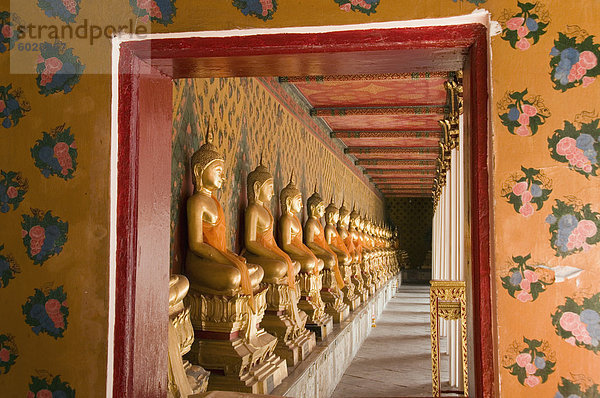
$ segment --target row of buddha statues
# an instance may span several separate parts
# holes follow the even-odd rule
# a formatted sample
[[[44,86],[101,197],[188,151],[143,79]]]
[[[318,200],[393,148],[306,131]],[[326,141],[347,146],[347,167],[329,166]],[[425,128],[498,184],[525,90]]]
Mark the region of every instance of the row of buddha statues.
[[[293,175],[279,194],[282,214],[278,221],[277,240],[275,236],[275,220],[270,209],[274,190],[273,176],[261,162],[247,177],[248,206],[245,211],[244,250],[239,255],[226,248],[227,225],[222,207],[215,195],[224,182],[224,158],[212,143],[212,137],[208,132],[206,143],[192,155],[191,166],[194,193],[187,201],[188,248],[184,275],[172,275],[170,283],[169,392],[174,397],[182,397],[209,389],[267,394],[288,375],[288,369],[296,366],[310,354],[317,342],[332,332],[333,324],[342,322],[391,278],[399,272],[397,238],[390,228],[376,225],[343,204],[338,208],[334,202],[327,204],[316,191],[306,201],[308,218],[303,226],[298,216],[303,206],[302,192],[295,186]]]

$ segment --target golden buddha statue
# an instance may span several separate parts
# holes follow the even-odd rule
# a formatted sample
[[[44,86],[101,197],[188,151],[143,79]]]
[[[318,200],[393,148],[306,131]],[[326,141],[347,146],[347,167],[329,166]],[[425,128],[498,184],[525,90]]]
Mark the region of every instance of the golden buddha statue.
[[[280,200],[282,215],[279,221],[279,239],[281,247],[292,259],[300,263],[299,279],[301,292],[301,298],[299,302],[299,307],[306,312],[309,318],[306,325],[309,330],[314,331],[318,339],[323,339],[332,330],[333,318],[325,312],[325,305],[321,299],[322,279],[321,271],[324,266],[323,260],[317,258],[309,248],[302,241],[302,225],[296,214],[302,210],[302,195],[295,185],[292,172],[289,184],[280,192]]]
[[[361,267],[360,263],[359,254],[353,242],[353,236],[348,230],[350,223],[350,210],[345,207],[344,200],[339,210],[339,218],[337,230],[352,258],[352,282],[356,289],[357,295],[359,295],[362,302],[366,302],[368,298],[369,292],[363,280]]]
[[[350,219],[349,232],[352,237],[352,241],[358,254],[358,258],[364,283],[366,288],[372,296],[375,292],[375,287],[371,272],[369,268],[369,264],[368,259],[365,259],[365,254],[367,254],[364,249],[362,233],[360,232],[361,220],[360,215],[354,207],[350,214]]]
[[[337,256],[338,263],[344,282],[344,286],[342,289],[344,301],[353,312],[360,304],[361,300],[357,293],[356,288],[352,280],[353,273],[354,274],[352,265],[353,259],[344,242],[337,230],[336,226],[339,220],[339,210],[335,204],[332,196],[330,203],[325,209],[325,218],[326,224],[324,230],[325,240],[331,249]]]
[[[184,275],[171,275],[169,283],[169,306],[168,347],[169,365],[168,380],[169,398],[186,398],[190,395],[205,392],[208,386],[209,372],[197,365],[193,365],[181,357],[190,351],[194,338],[194,331],[191,322],[189,309],[185,306],[183,301],[189,290],[189,281]]]
[[[245,212],[245,251],[244,255],[250,262],[258,264],[264,269],[265,275],[263,282],[267,288],[267,309],[261,325],[279,339],[275,353],[281,357],[286,359],[288,366],[294,366],[307,357],[316,344],[315,335],[304,327],[307,321],[307,315],[297,307],[300,296],[299,288],[296,283],[296,276],[300,270],[300,263],[291,259],[286,253],[277,246],[274,237],[274,220],[269,205],[271,199],[273,195],[273,176],[262,163],[262,158],[258,167],[247,176],[247,188],[248,206]]]
[[[317,192],[316,187],[313,193],[307,200],[307,207],[308,217],[304,227],[304,236],[306,245],[314,253],[316,257],[322,260],[324,264],[323,275],[323,286],[321,292],[321,296],[326,306],[326,312],[332,316],[335,323],[339,323],[345,319],[349,312],[349,306],[343,302],[344,295],[341,289],[344,287],[344,281],[339,268],[338,259],[336,253],[328,246],[325,236],[324,229],[320,221],[324,214],[324,201]]]
[[[223,210],[215,195],[224,182],[224,159],[212,143],[212,134],[208,133],[205,144],[193,154],[191,161],[192,181],[194,185],[194,193],[187,201],[188,233],[188,250],[185,269],[191,285],[190,294],[185,298],[189,305],[196,338],[190,354],[203,367],[212,372],[209,382],[209,390],[217,389],[267,394],[287,376],[286,362],[274,354],[278,339],[258,327],[266,307],[266,289],[259,287],[265,273],[260,266],[248,263],[245,259],[226,248],[226,235],[227,227]]]

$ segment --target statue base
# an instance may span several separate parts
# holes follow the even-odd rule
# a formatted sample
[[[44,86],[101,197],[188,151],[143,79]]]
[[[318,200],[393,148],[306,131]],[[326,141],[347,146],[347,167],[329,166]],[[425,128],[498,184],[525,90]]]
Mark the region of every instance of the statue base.
[[[315,334],[305,328],[307,317],[306,313],[296,308],[298,313],[297,317],[291,316],[290,312],[294,306],[297,306],[298,298],[292,307],[292,302],[293,298],[290,294],[291,290],[287,284],[274,284],[268,283],[264,284],[267,288],[267,309],[261,323],[262,327],[277,338],[277,345],[275,349],[275,354],[286,360],[288,367],[294,367],[301,361],[307,357],[316,345],[316,339]]]
[[[353,267],[351,265],[341,266],[341,268],[345,286],[342,288],[343,298],[344,303],[348,306],[350,311],[354,311],[361,303],[361,298],[358,294],[357,286],[352,280]]]
[[[331,316],[325,312],[325,305],[322,300],[320,292],[322,288],[322,275],[308,274],[302,272],[298,274],[299,278],[299,283],[302,295],[298,304],[298,308],[305,312],[308,316],[305,328],[313,332],[318,340],[322,340],[332,331],[333,325],[333,320]]]
[[[259,394],[267,394],[280,383],[287,375],[286,361],[274,354],[278,339],[259,327],[266,308],[266,288],[254,294],[255,310],[254,314],[249,310],[248,296],[239,294],[231,296],[210,295],[191,290],[186,299],[189,306],[195,338],[190,351],[185,358],[211,372],[208,385],[208,390],[226,390]]]
[[[321,297],[325,305],[325,312],[333,317],[333,323],[340,323],[349,316],[349,309],[348,305],[344,303],[344,295],[337,284],[333,270],[327,269],[323,269],[323,280],[321,293]]]

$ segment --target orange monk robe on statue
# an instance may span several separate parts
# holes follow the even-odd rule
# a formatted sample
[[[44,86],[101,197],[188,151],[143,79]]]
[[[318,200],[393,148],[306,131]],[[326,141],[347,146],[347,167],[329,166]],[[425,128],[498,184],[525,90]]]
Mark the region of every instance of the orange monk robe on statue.
[[[335,260],[334,271],[335,278],[337,282],[339,289],[342,289],[345,285],[339,268],[339,264],[337,254],[330,248],[325,239],[324,229],[320,221],[316,220],[319,230],[319,234],[316,234],[314,238],[314,243],[328,252],[332,254]]]
[[[218,216],[217,221],[213,224],[206,221],[202,221],[202,229],[203,241],[221,251],[236,267],[240,271],[242,292],[249,296],[249,303],[252,310],[255,310],[253,291],[250,279],[249,271],[244,258],[239,256],[227,249],[226,244],[226,222],[224,212],[219,202],[213,194],[212,198],[216,205],[218,212]]]

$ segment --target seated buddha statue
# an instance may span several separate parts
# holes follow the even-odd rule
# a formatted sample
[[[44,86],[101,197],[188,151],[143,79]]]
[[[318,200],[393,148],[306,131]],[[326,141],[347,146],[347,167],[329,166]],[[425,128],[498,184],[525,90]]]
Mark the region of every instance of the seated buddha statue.
[[[357,308],[360,303],[360,298],[357,294],[355,286],[352,280],[353,272],[352,261],[352,257],[347,248],[343,240],[338,233],[336,226],[339,220],[339,210],[335,204],[332,196],[330,204],[325,209],[325,217],[326,223],[324,230],[325,240],[331,249],[337,256],[338,263],[344,282],[344,287],[341,289],[344,294],[344,302],[353,310]]]
[[[273,176],[263,164],[261,157],[261,162],[257,168],[248,174],[247,181],[247,190],[248,206],[245,212],[245,251],[244,255],[250,262],[258,264],[264,269],[265,276],[263,282],[269,290],[267,297],[267,309],[262,324],[267,331],[278,338],[278,344],[275,352],[281,357],[286,359],[289,366],[294,366],[301,360],[307,357],[316,344],[314,334],[305,329],[307,315],[297,307],[300,296],[299,288],[296,283],[296,276],[300,270],[300,262],[291,260],[290,256],[278,247],[274,238],[274,220],[269,206],[273,193]]]
[[[343,301],[344,294],[341,289],[344,287],[344,281],[339,268],[338,259],[335,253],[329,246],[326,240],[323,226],[320,221],[324,214],[325,208],[323,198],[316,192],[316,186],[313,194],[307,199],[307,207],[308,217],[304,227],[304,233],[305,243],[316,256],[324,262],[323,279],[323,288],[321,292],[321,296],[326,305],[326,310],[333,318],[335,323],[340,323],[347,315],[349,311],[348,306]]]
[[[206,143],[192,155],[191,165],[194,194],[187,200],[188,248],[185,268],[192,287],[199,292],[220,295],[233,295],[240,292],[251,297],[263,279],[264,273],[262,268],[256,265],[247,263],[246,259],[234,253],[226,248],[227,228],[223,210],[215,195],[216,191],[221,188],[224,181],[224,160],[212,143],[212,136],[209,132]]]
[[[274,354],[278,339],[259,327],[266,305],[266,289],[259,287],[265,273],[260,266],[246,262],[245,258],[226,248],[227,226],[223,210],[215,194],[224,182],[224,159],[212,143],[212,134],[208,133],[205,143],[192,156],[191,169],[194,192],[187,202],[188,234],[188,249],[185,266],[186,274],[190,282],[190,292],[186,299],[189,304],[192,322],[196,337],[189,356],[210,372],[209,390],[227,389],[245,392],[267,394],[287,376],[286,361]]]
[[[348,229],[350,225],[350,210],[345,205],[344,200],[339,210],[339,219],[337,229],[339,235],[343,240],[348,251],[352,259],[352,266],[353,272],[352,277],[352,281],[356,288],[357,293],[360,297],[362,302],[366,302],[368,298],[369,293],[363,280],[361,267],[359,259],[359,252],[357,251],[353,241],[353,236]]]
[[[358,258],[364,283],[365,283],[365,288],[368,289],[370,294],[373,295],[375,291],[375,286],[370,272],[368,259],[365,258],[365,254],[362,235],[359,229],[361,224],[361,217],[357,210],[354,207],[350,214],[350,218],[349,233],[352,237],[352,241],[358,254]]]
[[[289,184],[280,192],[280,201],[282,213],[279,222],[279,242],[283,250],[289,255],[291,259],[300,262],[299,278],[302,298],[299,303],[299,307],[308,314],[307,328],[316,333],[318,339],[323,339],[328,334],[332,327],[332,317],[325,313],[325,307],[320,294],[322,286],[322,278],[321,271],[324,266],[323,260],[316,257],[314,253],[303,243],[303,234],[302,225],[296,214],[302,210],[302,195],[295,185],[292,173]]]

